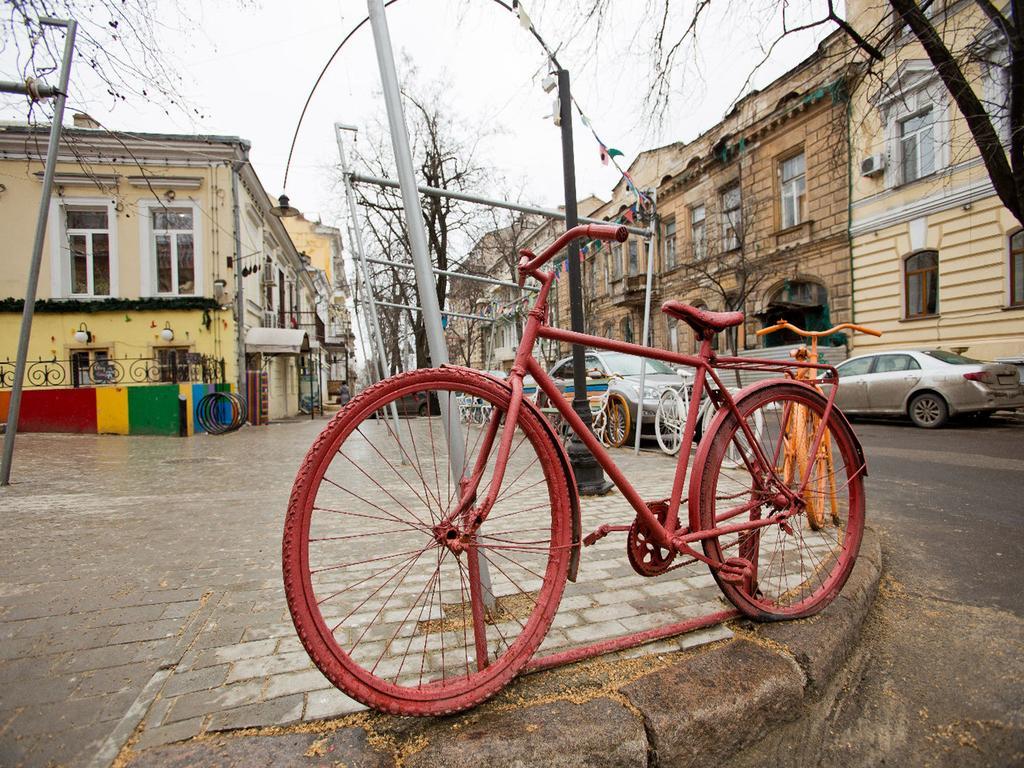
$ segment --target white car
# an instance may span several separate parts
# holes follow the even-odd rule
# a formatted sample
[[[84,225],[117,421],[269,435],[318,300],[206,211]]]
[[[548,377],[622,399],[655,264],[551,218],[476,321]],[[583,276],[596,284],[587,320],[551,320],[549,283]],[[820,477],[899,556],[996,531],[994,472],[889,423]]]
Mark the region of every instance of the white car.
[[[892,350],[853,357],[837,366],[840,382],[836,403],[844,412],[853,415],[905,416],[920,428],[940,428],[952,415],[971,414],[981,421],[996,411],[1024,407],[1024,392],[1017,367],[1006,363],[984,363],[942,349]]]

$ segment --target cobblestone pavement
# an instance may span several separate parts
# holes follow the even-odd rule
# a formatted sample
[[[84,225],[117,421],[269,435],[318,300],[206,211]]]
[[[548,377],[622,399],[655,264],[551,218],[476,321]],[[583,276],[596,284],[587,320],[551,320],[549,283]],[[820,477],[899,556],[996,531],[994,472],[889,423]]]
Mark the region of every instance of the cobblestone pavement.
[[[18,437],[13,486],[0,492],[4,520],[0,569],[0,765],[108,765],[131,737],[139,749],[215,731],[327,718],[362,708],[333,687],[311,663],[298,641],[285,605],[280,570],[281,528],[295,470],[324,422],[297,422],[243,430],[223,437],[162,438],[31,434]],[[578,582],[569,584],[543,650],[570,647],[722,609],[720,593],[703,565],[689,565],[657,580],[637,576],[624,558],[623,534],[613,534],[584,551]],[[667,497],[675,461],[658,453],[621,450],[618,456],[627,474],[648,498]],[[633,515],[620,495],[583,500],[583,534],[605,522],[628,523]],[[688,646],[729,635],[719,627],[635,649],[634,654]]]

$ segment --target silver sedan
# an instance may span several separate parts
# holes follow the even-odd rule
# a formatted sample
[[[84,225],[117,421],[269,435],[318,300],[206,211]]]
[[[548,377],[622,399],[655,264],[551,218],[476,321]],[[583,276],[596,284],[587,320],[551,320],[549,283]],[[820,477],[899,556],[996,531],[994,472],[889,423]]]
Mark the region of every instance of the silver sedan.
[[[1018,370],[1011,364],[980,362],[951,352],[935,349],[918,350],[892,350],[853,357],[837,366],[840,382],[836,403],[843,411],[853,415],[905,416],[921,428],[935,428],[944,425],[950,416],[969,414],[983,420],[996,411],[1024,407],[1024,395]]]

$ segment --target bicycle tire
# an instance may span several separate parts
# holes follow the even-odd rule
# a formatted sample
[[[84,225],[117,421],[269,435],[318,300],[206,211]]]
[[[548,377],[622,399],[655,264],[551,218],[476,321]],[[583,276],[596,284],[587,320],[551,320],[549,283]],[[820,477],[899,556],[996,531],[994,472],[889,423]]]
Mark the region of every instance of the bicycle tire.
[[[711,571],[726,597],[745,615],[760,620],[777,620],[810,616],[825,607],[840,592],[853,567],[863,534],[864,514],[863,462],[854,434],[836,411],[829,418],[826,435],[833,450],[831,466],[826,466],[821,449],[794,473],[787,485],[796,491],[805,475],[810,475],[803,496],[820,492],[820,478],[827,478],[832,513],[824,529],[804,531],[805,509],[786,520],[789,528],[779,524],[707,538],[702,543],[705,554],[720,563],[732,558],[749,564],[749,581],[731,578],[714,566]],[[713,529],[716,523],[740,522],[742,514],[757,520],[765,509],[772,515],[775,491],[760,488],[757,477],[765,473],[735,415],[727,410],[716,420],[698,452],[690,488],[690,519],[701,530]],[[784,448],[794,409],[804,407],[821,418],[827,399],[812,387],[796,382],[773,382],[768,385],[757,385],[739,394],[735,404],[745,422],[751,426],[760,412],[764,422],[763,433],[755,438],[772,465],[770,474],[782,483]],[[727,455],[730,445],[737,449],[743,459],[735,469],[729,469]],[[765,500],[758,506],[749,506],[760,498]]]
[[[675,389],[667,388],[660,395],[658,409],[655,416],[655,434],[659,445],[663,452],[669,455],[676,455],[680,450],[687,417],[687,405],[684,399]]]
[[[473,395],[506,412],[512,392],[499,382],[467,369],[445,367],[403,373],[380,382],[357,396],[329,422],[304,458],[289,500],[282,551],[286,598],[299,638],[315,664],[334,685],[356,700],[380,710],[399,715],[441,715],[468,709],[494,694],[514,677],[541,643],[554,616],[566,582],[571,548],[571,506],[557,446],[541,417],[530,407],[521,408],[512,452],[498,500],[486,522],[458,555],[446,545],[440,520],[458,497],[458,485],[450,484],[442,416],[400,420],[396,431],[387,405],[414,391],[436,393],[455,408],[455,392]],[[472,590],[470,551],[490,566],[496,605],[478,621]],[[468,469],[485,430],[463,424]],[[487,653],[486,666],[477,662],[481,646]],[[477,498],[485,495],[485,479]]]
[[[609,447],[616,448],[622,447],[628,440],[631,432],[631,420],[629,407],[625,400],[618,394],[609,395],[608,401],[605,406],[606,415],[605,424],[605,435],[606,443]]]

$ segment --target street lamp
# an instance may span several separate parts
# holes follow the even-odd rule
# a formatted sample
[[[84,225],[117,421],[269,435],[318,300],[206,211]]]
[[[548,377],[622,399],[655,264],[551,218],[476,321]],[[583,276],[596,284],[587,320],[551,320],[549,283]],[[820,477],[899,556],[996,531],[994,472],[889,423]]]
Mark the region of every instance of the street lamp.
[[[278,199],[278,206],[271,207],[270,212],[275,216],[281,218],[296,217],[302,215],[299,210],[290,206],[289,198],[286,194],[282,194]]]

